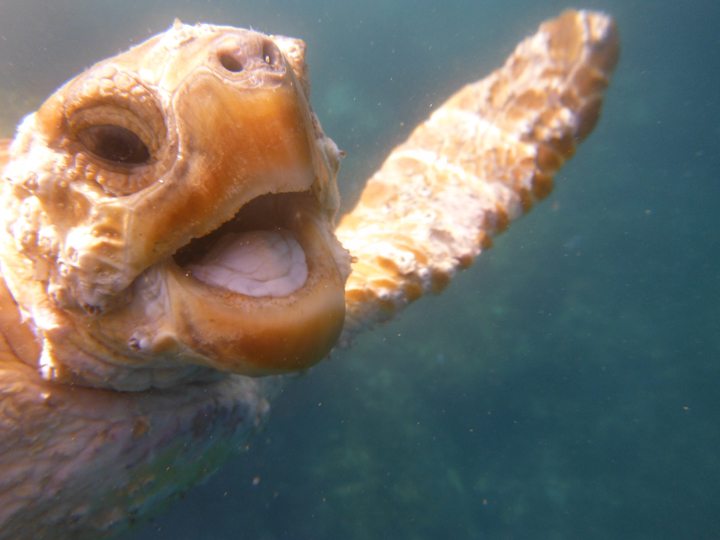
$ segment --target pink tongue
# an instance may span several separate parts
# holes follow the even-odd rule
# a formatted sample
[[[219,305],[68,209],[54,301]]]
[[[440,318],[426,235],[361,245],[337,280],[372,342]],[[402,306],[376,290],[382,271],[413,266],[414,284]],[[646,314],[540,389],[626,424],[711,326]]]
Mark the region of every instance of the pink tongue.
[[[304,252],[292,234],[283,228],[270,231],[254,231],[239,233],[230,233],[222,237],[212,249],[198,262],[186,267],[194,277],[206,283],[227,289],[244,295],[256,297],[285,297],[300,289],[306,281],[308,272]]]

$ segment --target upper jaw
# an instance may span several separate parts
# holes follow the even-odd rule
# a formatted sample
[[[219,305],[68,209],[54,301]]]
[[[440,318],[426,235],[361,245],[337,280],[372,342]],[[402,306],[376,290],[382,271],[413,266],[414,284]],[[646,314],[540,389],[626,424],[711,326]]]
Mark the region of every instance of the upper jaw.
[[[188,366],[255,375],[305,369],[326,355],[336,340],[344,321],[344,283],[349,271],[349,257],[331,233],[338,200],[335,179],[341,153],[323,133],[306,97],[308,88],[300,43],[247,31],[181,27],[96,67],[66,85],[37,112],[22,144],[31,153],[33,147],[49,147],[64,159],[67,181],[50,180],[22,197],[36,197],[41,207],[56,213],[45,218],[57,231],[57,243],[45,285],[49,301],[28,308],[34,311],[44,349],[40,361],[46,377],[62,381],[132,390],[171,385],[195,376]],[[287,228],[305,253],[308,275],[300,288],[282,298],[252,298],[194,278],[186,265],[200,239],[223,227],[254,229],[252,209],[268,198],[278,198],[276,216],[256,228]],[[135,131],[151,156],[139,166],[106,162],[107,155],[95,156],[96,124],[103,125],[122,115],[121,126]],[[168,43],[175,39],[176,48],[168,56]],[[73,203],[56,205],[59,196]],[[123,84],[131,88],[124,93],[116,91]],[[127,155],[114,149],[110,157]],[[186,37],[170,36],[175,31]]]

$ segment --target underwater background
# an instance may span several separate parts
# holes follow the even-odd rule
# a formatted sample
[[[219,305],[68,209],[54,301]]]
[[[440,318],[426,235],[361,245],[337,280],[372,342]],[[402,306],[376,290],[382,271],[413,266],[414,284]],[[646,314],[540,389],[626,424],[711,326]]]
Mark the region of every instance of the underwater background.
[[[339,179],[345,210],[351,207],[364,183],[394,145],[454,91],[499,67],[521,39],[535,32],[539,23],[569,7],[601,9],[615,16],[624,45],[598,127],[558,175],[555,193],[513,226],[440,296],[422,299],[397,320],[361,337],[353,349],[340,352],[291,384],[275,402],[269,424],[216,475],[162,515],[127,537],[134,540],[275,539],[720,539],[720,4],[715,0],[601,0],[572,5],[556,0],[418,1],[208,1],[0,0],[0,136],[12,136],[14,126],[62,83],[86,67],[169,27],[174,18],[246,27],[306,40],[315,107],[325,130],[347,154]]]

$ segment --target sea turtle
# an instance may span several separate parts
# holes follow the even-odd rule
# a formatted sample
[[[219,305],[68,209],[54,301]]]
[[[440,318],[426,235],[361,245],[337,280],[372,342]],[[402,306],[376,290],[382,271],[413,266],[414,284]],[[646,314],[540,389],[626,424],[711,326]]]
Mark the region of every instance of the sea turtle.
[[[229,27],[175,23],[168,31],[95,66],[68,82],[22,122],[12,143],[3,145],[0,309],[0,538],[96,538],[117,533],[213,472],[267,416],[269,399],[291,374],[314,365],[337,344],[348,345],[359,331],[391,318],[418,297],[443,290],[458,269],[466,268],[499,232],[552,190],[552,176],[594,127],[620,46],[613,20],[599,12],[567,11],[520,44],[501,69],[456,93],[393,152],[368,182],[356,208],[334,226],[339,199],[336,180],[342,153],[324,133],[309,103],[310,89],[303,41]]]

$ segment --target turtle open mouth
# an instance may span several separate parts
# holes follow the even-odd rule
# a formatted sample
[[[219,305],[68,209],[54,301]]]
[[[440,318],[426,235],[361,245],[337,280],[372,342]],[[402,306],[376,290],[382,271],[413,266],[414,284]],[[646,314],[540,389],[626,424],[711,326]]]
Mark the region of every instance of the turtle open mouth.
[[[158,266],[167,288],[168,311],[176,337],[203,359],[201,363],[218,370],[255,375],[285,372],[309,367],[327,354],[334,344],[342,328],[344,319],[344,282],[346,275],[339,267],[336,255],[337,242],[332,234],[326,214],[311,190],[295,192],[259,195],[243,205],[233,217],[206,235],[191,240]]]
[[[261,195],[244,205],[233,218],[205,236],[194,239],[176,251],[173,258],[176,263],[201,282],[230,291],[252,297],[286,297],[302,288],[308,280],[310,262],[305,254],[312,249],[308,242],[309,220],[313,221],[312,214],[319,211],[310,192]]]

